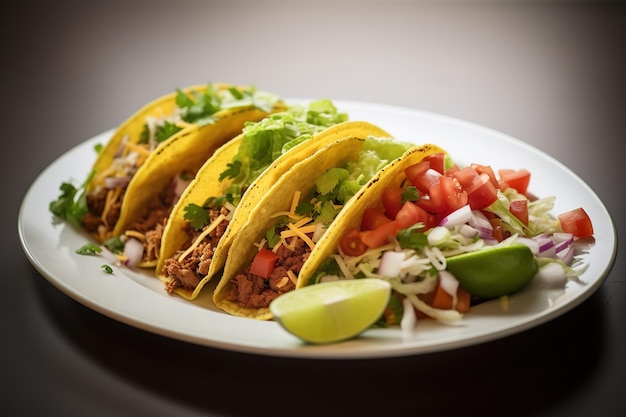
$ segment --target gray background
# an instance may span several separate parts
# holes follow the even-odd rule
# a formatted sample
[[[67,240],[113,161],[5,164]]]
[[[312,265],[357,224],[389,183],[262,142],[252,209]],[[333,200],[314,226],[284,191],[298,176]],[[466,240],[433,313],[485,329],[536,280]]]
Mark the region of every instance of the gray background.
[[[325,362],[261,357],[201,347],[146,333],[95,313],[54,289],[29,263],[19,245],[16,216],[25,191],[40,172],[57,157],[84,140],[115,126],[146,102],[179,87],[211,81],[253,84],[286,97],[325,97],[399,105],[448,115],[500,130],[545,151],[569,167],[594,189],[612,214],[619,235],[624,237],[623,158],[626,101],[624,53],[626,10],[620,2],[519,1],[227,1],[58,1],[52,2],[16,2],[4,7],[2,30],[2,105],[3,133],[0,174],[5,198],[1,206],[3,282],[0,293],[0,414],[9,416],[70,415],[108,416],[287,415],[415,415],[621,415],[626,409],[623,387],[626,383],[626,285],[621,248],[614,267],[601,289],[576,309],[549,323],[505,339],[448,352],[383,360]]]

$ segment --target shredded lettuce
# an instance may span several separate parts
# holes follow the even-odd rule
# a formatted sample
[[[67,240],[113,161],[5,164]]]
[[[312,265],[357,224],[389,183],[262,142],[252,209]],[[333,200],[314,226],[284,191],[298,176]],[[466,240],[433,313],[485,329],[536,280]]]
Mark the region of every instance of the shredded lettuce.
[[[311,138],[331,126],[347,120],[348,116],[344,113],[340,113],[330,100],[325,99],[311,102],[308,108],[296,105],[289,108],[285,111],[273,114],[258,122],[247,122],[242,130],[243,137],[237,153],[229,165],[228,170],[219,177],[231,181],[225,192],[231,202],[237,204],[246,188],[276,159],[295,146]]]

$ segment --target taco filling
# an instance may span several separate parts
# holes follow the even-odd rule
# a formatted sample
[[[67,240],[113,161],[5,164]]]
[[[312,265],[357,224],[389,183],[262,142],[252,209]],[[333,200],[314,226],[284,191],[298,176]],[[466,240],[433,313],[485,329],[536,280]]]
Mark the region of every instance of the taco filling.
[[[259,309],[268,307],[272,300],[282,294],[296,288],[299,274],[315,247],[347,203],[380,169],[415,145],[383,138],[368,137],[364,141],[357,159],[342,166],[330,168],[314,180],[314,190],[302,200],[300,190],[295,191],[289,212],[277,212],[270,214],[272,225],[266,230],[264,238],[255,245],[259,249],[250,263],[231,279],[227,299],[245,308]]]
[[[167,281],[166,288],[170,294],[181,288],[193,291],[208,274],[216,249],[245,193],[266,169],[281,156],[297,145],[312,138],[329,127],[347,121],[347,115],[338,111],[330,100],[320,100],[310,103],[308,107],[292,106],[286,111],[273,114],[258,122],[247,123],[242,132],[240,144],[236,153],[225,169],[215,180],[222,184],[223,196],[204,196],[207,200],[201,205],[191,202],[184,206],[185,232],[189,237],[186,244],[173,255],[165,259],[161,271]]]
[[[124,197],[131,180],[153,151],[161,144],[185,128],[213,124],[219,120],[218,112],[227,109],[253,105],[267,111],[272,108],[272,97],[259,92],[254,87],[240,88],[217,88],[210,83],[204,91],[193,91],[186,93],[178,88],[176,98],[176,107],[172,113],[159,116],[147,116],[139,138],[131,138],[128,134],[123,137],[110,165],[105,169],[95,173],[86,196],[87,211],[82,220],[83,226],[88,232],[97,236],[102,241],[110,237],[119,218]]]

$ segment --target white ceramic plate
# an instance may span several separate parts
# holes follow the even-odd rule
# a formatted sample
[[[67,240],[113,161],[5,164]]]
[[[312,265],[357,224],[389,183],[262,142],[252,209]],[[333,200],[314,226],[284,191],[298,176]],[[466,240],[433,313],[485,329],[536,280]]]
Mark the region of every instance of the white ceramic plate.
[[[508,309],[504,310],[498,300],[476,306],[459,325],[445,326],[430,320],[422,320],[414,337],[404,339],[399,329],[370,329],[357,339],[330,345],[305,345],[282,329],[277,323],[232,317],[215,308],[210,298],[213,286],[207,286],[198,300],[191,302],[166,294],[160,281],[149,272],[115,268],[113,276],[105,274],[100,267],[107,262],[102,257],[77,255],[73,252],[91,239],[87,235],[55,220],[48,209],[49,203],[58,197],[60,183],[70,181],[79,186],[86,177],[95,158],[94,144],[106,142],[111,132],[105,132],[77,146],[54,161],[36,179],[25,196],[19,214],[19,233],[24,251],[35,268],[56,287],[77,301],[107,316],[148,331],[185,341],[233,351],[288,357],[317,358],[368,358],[410,355],[463,347],[507,336],[541,324],[567,312],[590,296],[602,284],[614,260],[616,249],[616,237],[613,223],[603,204],[589,187],[571,171],[553,158],[518,140],[492,130],[448,117],[407,109],[360,102],[336,101],[338,108],[349,113],[351,120],[364,120],[377,124],[398,139],[441,145],[461,166],[474,162],[489,164],[494,168],[528,168],[533,174],[529,191],[538,196],[556,195],[555,214],[581,206],[589,213],[595,229],[595,244],[580,256],[590,266],[581,277],[582,283],[569,282],[561,291],[533,286],[511,297]]]

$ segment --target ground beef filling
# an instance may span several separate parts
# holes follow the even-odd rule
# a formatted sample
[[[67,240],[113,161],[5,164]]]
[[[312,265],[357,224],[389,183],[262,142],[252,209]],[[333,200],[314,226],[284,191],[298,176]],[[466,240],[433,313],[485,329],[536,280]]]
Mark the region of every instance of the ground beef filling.
[[[251,264],[244,271],[233,278],[230,283],[231,285],[228,299],[246,308],[267,308],[272,300],[284,293],[295,289],[295,285],[288,277],[287,271],[292,271],[297,277],[303,265],[311,253],[311,248],[300,238],[294,237],[287,240],[287,247],[282,244],[276,252],[277,258],[275,267],[269,278],[264,278],[250,273]]]
[[[159,253],[163,231],[169,215],[177,199],[177,196],[173,188],[168,186],[164,188],[162,192],[153,196],[148,205],[144,208],[140,214],[126,229],[136,231],[144,234],[145,238],[143,242],[144,246],[144,253],[142,261],[147,262],[153,261],[157,259]]]
[[[199,283],[208,273],[215,250],[228,225],[228,221],[224,220],[205,237],[185,258],[180,261],[178,259],[186,250],[182,250],[178,251],[171,257],[165,260],[162,272],[166,277],[170,278],[166,286],[167,293],[173,293],[177,288],[181,288],[193,291]],[[210,220],[209,225],[221,214],[228,215],[228,210],[222,207],[221,209],[215,208],[207,209]],[[183,247],[187,248],[194,243],[202,231],[195,231],[189,226],[187,232],[191,237],[188,243]]]
[[[88,211],[83,218],[83,225],[86,231],[90,233],[98,233],[103,226],[107,232],[112,231],[119,218],[123,195],[125,192],[125,188],[116,200],[110,207],[103,221],[102,216],[104,211],[107,194],[110,189],[102,188],[98,190],[85,195],[86,199]]]

